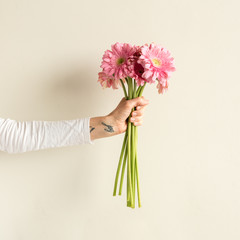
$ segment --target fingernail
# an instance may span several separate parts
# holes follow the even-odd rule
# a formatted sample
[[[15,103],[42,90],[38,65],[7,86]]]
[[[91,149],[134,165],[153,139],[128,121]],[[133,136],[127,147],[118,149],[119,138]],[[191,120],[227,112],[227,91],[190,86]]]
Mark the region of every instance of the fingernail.
[[[136,116],[137,114],[138,113],[134,112],[133,111],[132,116]]]
[[[135,122],[135,118],[131,118],[132,123],[134,120]]]

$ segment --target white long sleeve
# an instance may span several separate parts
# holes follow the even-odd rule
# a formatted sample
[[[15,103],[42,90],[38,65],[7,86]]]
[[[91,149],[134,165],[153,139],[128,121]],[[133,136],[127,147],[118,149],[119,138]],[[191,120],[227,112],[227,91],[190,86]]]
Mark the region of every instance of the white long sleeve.
[[[0,118],[0,150],[9,153],[21,153],[29,151],[35,151],[43,149],[59,147],[75,145],[84,144],[91,144],[94,142],[91,141],[89,127],[90,122],[90,118],[84,118],[72,120],[52,121],[30,121],[20,122],[10,119],[4,119]]]

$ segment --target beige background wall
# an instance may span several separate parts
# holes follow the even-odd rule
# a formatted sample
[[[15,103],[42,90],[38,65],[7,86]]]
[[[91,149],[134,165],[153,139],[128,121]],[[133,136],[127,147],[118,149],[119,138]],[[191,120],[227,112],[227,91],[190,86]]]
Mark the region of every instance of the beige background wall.
[[[113,183],[123,136],[97,140],[93,146],[86,145],[38,151],[15,155],[0,152],[0,240],[93,240],[97,239],[180,240],[240,240],[240,125],[240,76],[239,72],[240,36],[239,0],[221,0],[115,1],[106,0],[96,1],[58,0],[0,0],[0,117],[20,120],[60,120],[108,114],[117,104],[123,95],[122,91],[102,90],[96,81],[103,52],[117,41],[138,44],[156,42],[170,50],[175,59],[177,71],[171,76],[169,92],[164,95],[158,95],[156,86],[148,86],[144,94],[151,102],[146,112],[144,125],[139,130],[139,156],[142,203],[142,208],[133,210],[126,207],[125,196],[118,198],[112,198]]]

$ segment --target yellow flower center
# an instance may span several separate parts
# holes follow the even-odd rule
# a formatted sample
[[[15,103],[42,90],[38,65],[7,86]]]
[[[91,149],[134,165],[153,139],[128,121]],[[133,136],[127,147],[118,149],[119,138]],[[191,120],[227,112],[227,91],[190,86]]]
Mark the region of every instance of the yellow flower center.
[[[152,59],[153,64],[157,67],[159,67],[162,63],[160,59],[154,58],[156,59]]]
[[[125,60],[124,58],[121,58],[117,59],[117,65],[121,65]]]

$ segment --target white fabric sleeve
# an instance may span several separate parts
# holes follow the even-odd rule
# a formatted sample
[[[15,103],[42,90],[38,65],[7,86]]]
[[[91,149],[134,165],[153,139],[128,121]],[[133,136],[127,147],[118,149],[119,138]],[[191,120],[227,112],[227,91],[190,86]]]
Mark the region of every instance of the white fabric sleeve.
[[[10,119],[4,119],[0,118],[0,150],[9,153],[23,153],[29,151],[35,151],[43,149],[59,147],[75,145],[84,144],[93,144],[90,137],[90,131],[89,126],[90,122],[90,118],[84,118],[72,120],[52,121],[29,121],[21,122]]]

